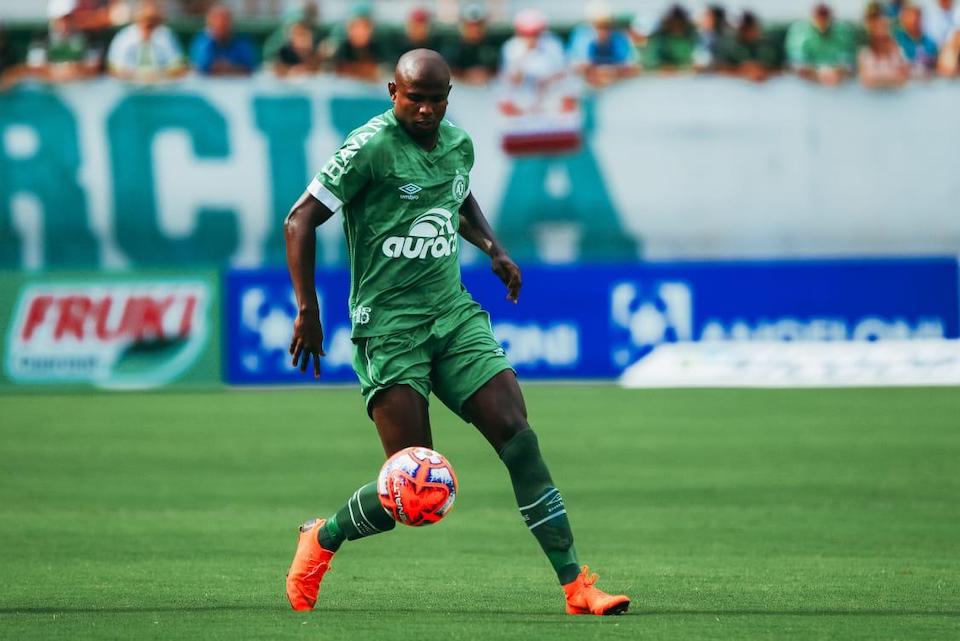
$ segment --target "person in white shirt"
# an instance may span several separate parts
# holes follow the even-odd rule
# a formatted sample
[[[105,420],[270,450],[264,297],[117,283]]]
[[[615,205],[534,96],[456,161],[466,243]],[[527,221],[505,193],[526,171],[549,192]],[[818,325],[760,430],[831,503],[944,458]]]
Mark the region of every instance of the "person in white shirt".
[[[502,73],[508,85],[533,89],[541,89],[546,85],[563,77],[566,71],[566,58],[562,43],[559,38],[548,30],[546,17],[538,10],[523,10],[518,13],[515,19],[515,29],[516,35],[504,43],[502,51]]]
[[[923,10],[923,21],[924,31],[929,38],[934,41],[938,48],[942,48],[948,37],[956,28],[960,27],[960,6],[955,6],[954,0],[935,0]]]
[[[187,70],[182,49],[173,32],[163,24],[164,18],[160,5],[156,0],[141,0],[136,10],[134,23],[119,31],[114,37],[109,46],[107,58],[109,72],[117,78],[145,81],[160,80],[181,75]]]

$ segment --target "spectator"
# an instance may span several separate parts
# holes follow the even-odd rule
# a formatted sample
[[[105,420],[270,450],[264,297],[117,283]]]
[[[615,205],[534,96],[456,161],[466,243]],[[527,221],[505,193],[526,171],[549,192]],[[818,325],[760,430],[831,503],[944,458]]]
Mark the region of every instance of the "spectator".
[[[788,29],[785,45],[788,63],[801,77],[828,85],[837,85],[852,73],[856,47],[853,34],[841,25],[835,24],[831,8],[822,2],[814,7],[812,20],[796,22]]]
[[[91,77],[98,74],[100,69],[99,60],[96,50],[89,47],[86,37],[76,27],[74,20],[78,0],[51,0],[47,7],[49,26],[46,40],[34,41],[28,47],[26,65],[11,65],[4,79],[4,85],[14,83],[24,78],[36,78],[53,82],[62,82]]]
[[[281,26],[274,30],[267,38],[263,46],[263,60],[272,63],[277,61],[281,49],[290,43],[292,24],[299,24],[311,32],[311,41],[318,42],[320,34],[317,28],[317,24],[319,12],[316,0],[302,0],[299,4],[284,16]]]
[[[49,28],[44,58],[45,64],[34,68],[32,72],[50,81],[59,82],[85,78],[97,75],[99,71],[99,60],[96,52],[90,49],[86,37],[76,27],[74,20],[77,4],[76,0],[52,0],[48,5]]]
[[[699,70],[712,70],[716,68],[719,49],[729,45],[730,33],[730,27],[726,18],[726,11],[721,5],[711,4],[706,6],[700,16],[698,23],[698,38],[697,45],[694,51],[694,66]]]
[[[902,7],[900,15],[900,25],[895,31],[894,36],[903,56],[910,65],[914,76],[921,77],[929,75],[936,67],[938,54],[937,45],[923,32],[922,19],[922,12],[918,5],[908,4]]]
[[[273,64],[274,73],[281,77],[307,75],[315,73],[320,70],[321,59],[314,38],[314,34],[312,30],[301,22],[292,22],[288,28],[288,41],[279,49]]]
[[[158,0],[140,0],[135,12],[135,22],[119,31],[111,41],[107,56],[109,70],[112,75],[124,79],[151,81],[179,76],[186,72],[185,60],[180,45],[171,30],[164,25],[164,17]]]
[[[415,8],[409,13],[405,22],[404,31],[394,47],[393,56],[395,61],[403,54],[414,49],[423,48],[437,50],[442,50],[443,46],[438,36],[434,33],[432,14],[425,8]]]
[[[942,47],[951,33],[960,26],[960,7],[956,7],[954,0],[936,0],[927,6],[923,13],[924,32],[936,45],[938,49]]]
[[[503,73],[508,84],[516,86],[540,86],[562,77],[565,73],[566,61],[562,44],[558,37],[548,30],[546,17],[538,10],[528,9],[518,12],[514,22],[515,35],[504,43],[502,51]]]
[[[940,53],[938,63],[938,72],[941,76],[948,77],[957,77],[960,73],[960,27],[952,32],[945,43],[943,48]]]
[[[755,14],[749,11],[743,11],[734,36],[717,50],[717,64],[720,70],[756,82],[763,82],[772,75],[776,67],[777,52],[773,44],[765,38],[761,24]]]
[[[651,69],[657,69],[667,71],[682,69],[688,69],[692,66],[697,40],[696,29],[686,10],[681,5],[673,5],[662,18],[656,30],[648,42],[644,56],[644,67]]]
[[[496,44],[490,39],[487,29],[487,12],[478,5],[471,5],[464,10],[459,27],[460,37],[450,48],[446,56],[455,77],[459,80],[468,84],[484,84],[490,81],[497,73],[500,52]]]
[[[885,15],[881,14],[867,22],[868,38],[868,44],[861,49],[858,55],[858,72],[861,83],[867,88],[893,88],[902,86],[909,78],[910,70],[890,32],[889,20]]]
[[[226,6],[217,4],[211,7],[206,16],[206,29],[195,37],[191,46],[191,61],[197,72],[203,75],[216,76],[228,76],[249,75],[253,73],[257,63],[253,45],[246,37],[233,34],[232,13]]]
[[[553,127],[547,124],[559,113],[569,113],[576,108],[577,102],[567,82],[567,62],[563,52],[563,44],[558,37],[548,30],[546,15],[535,9],[526,9],[518,13],[513,21],[515,35],[503,44],[502,68],[500,72],[503,83],[503,95],[500,101],[500,112],[507,116],[534,115],[540,129]]]
[[[605,3],[594,2],[587,6],[587,22],[576,27],[572,35],[569,50],[569,57],[575,69],[582,74],[589,84],[598,87],[606,86],[619,79],[634,75],[639,71],[636,59],[636,54],[628,34],[615,28],[613,13]]]
[[[374,38],[374,24],[370,10],[365,4],[354,9],[346,25],[346,38],[338,45],[333,53],[332,58],[336,73],[364,80],[374,81],[379,78],[379,66],[385,62],[385,58],[382,47]]]

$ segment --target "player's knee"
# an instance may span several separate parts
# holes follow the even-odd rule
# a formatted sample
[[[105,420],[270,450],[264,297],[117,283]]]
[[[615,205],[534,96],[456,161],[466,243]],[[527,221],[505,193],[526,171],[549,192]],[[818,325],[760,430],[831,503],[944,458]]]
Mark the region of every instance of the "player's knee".
[[[495,428],[493,431],[497,436],[497,441],[496,450],[501,451],[506,444],[524,432],[528,432],[533,433],[527,421],[525,414],[519,411],[504,412],[495,422]]]
[[[498,454],[503,462],[509,467],[515,462],[522,463],[524,461],[535,459],[540,457],[539,445],[538,439],[534,431],[524,422],[524,427],[518,430],[511,436],[501,441],[501,445],[497,448]]]

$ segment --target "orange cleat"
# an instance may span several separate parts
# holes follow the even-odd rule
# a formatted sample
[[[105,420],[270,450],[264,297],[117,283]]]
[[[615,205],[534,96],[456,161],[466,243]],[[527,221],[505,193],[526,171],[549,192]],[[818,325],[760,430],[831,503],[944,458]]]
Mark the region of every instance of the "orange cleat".
[[[617,615],[625,613],[630,605],[630,599],[623,595],[610,595],[593,586],[598,578],[597,573],[589,574],[589,568],[585,565],[575,580],[563,586],[566,597],[566,613],[572,614]]]
[[[286,594],[293,609],[299,611],[311,610],[315,605],[323,576],[330,568],[330,562],[334,554],[320,545],[318,539],[319,530],[326,521],[322,519],[313,519],[301,525],[296,553],[286,578]]]

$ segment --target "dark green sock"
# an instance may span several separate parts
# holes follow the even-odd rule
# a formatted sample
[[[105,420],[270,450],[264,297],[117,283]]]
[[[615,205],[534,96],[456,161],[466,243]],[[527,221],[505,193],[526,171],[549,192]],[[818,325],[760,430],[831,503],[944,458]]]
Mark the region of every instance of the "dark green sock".
[[[363,486],[354,493],[343,507],[328,519],[317,535],[322,548],[336,552],[345,540],[353,540],[391,530],[395,527],[396,522],[383,508],[380,502],[375,482]]]
[[[517,502],[525,522],[541,546],[556,573],[561,584],[565,584],[574,580],[580,571],[572,534],[561,494],[554,485],[539,449],[538,440],[533,430],[526,429],[516,435],[505,444],[499,454],[510,474]]]

